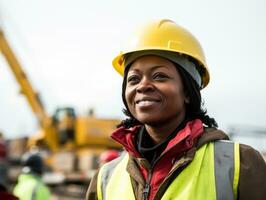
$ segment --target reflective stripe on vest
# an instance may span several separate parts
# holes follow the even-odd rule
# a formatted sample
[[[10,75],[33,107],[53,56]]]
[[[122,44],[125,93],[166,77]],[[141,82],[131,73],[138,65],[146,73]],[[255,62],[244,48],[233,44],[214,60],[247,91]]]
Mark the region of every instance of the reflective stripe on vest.
[[[216,196],[218,200],[222,199],[225,200],[231,200],[236,199],[237,195],[237,191],[239,176],[240,165],[239,156],[239,144],[235,144],[229,141],[224,140],[222,141],[215,142],[214,148],[215,170]],[[226,193],[223,191],[227,191]],[[226,173],[223,172],[228,172]]]
[[[228,141],[217,141],[213,143],[206,144],[197,151],[193,160],[173,181],[168,187],[161,199],[166,200],[172,199],[179,200],[215,200],[232,200],[236,199],[237,195],[240,162],[239,161],[239,144]],[[128,161],[128,153],[126,155],[112,162],[106,164],[100,169],[97,184],[97,192],[99,200],[115,200],[120,199],[135,200],[135,198],[131,182],[131,179],[126,169]]]
[[[34,188],[32,193],[31,200],[36,200],[37,198],[37,192],[40,186],[41,186],[41,182],[37,182],[35,187]]]

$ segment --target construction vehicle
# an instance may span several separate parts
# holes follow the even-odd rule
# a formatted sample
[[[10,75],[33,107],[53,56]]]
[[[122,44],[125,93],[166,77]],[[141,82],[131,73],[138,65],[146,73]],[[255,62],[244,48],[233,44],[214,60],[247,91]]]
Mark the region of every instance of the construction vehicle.
[[[0,50],[6,60],[20,87],[21,92],[26,98],[33,112],[37,118],[39,124],[40,130],[35,134],[29,138],[27,143],[28,147],[27,149],[36,148],[47,153],[46,160],[53,173],[57,172],[63,174],[63,179],[60,180],[71,182],[80,182],[89,180],[94,169],[98,168],[97,161],[100,153],[108,149],[118,149],[121,147],[109,138],[109,134],[114,130],[116,126],[120,121],[117,119],[104,119],[96,118],[91,112],[90,116],[80,117],[82,116],[77,116],[75,110],[70,107],[63,107],[57,109],[54,115],[50,116],[46,112],[37,92],[35,91],[12,50],[4,34],[3,30],[0,29]],[[48,180],[53,180],[50,176]]]

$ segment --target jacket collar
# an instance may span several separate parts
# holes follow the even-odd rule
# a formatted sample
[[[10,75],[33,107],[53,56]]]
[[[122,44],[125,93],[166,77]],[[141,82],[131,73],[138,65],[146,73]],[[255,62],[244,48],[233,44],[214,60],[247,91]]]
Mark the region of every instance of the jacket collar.
[[[203,126],[201,120],[197,119],[191,121],[189,121],[184,128],[177,132],[176,136],[171,139],[168,143],[163,153],[167,152],[168,151],[178,144],[184,141],[187,147],[186,149],[188,149],[194,146],[196,142],[199,137],[203,132]],[[124,128],[126,127],[121,127],[112,133],[111,137],[118,142],[123,145],[123,146],[127,152],[135,157],[141,157],[139,152],[137,151],[135,142],[136,142],[137,135],[141,127],[142,126],[136,126],[129,129]]]

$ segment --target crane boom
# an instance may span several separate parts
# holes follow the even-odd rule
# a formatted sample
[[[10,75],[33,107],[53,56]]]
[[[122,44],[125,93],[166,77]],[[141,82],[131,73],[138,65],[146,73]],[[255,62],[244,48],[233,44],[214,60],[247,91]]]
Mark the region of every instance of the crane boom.
[[[24,94],[28,101],[32,110],[36,115],[39,122],[42,127],[46,127],[49,126],[50,120],[50,119],[45,110],[37,92],[36,93],[25,73],[19,63],[18,60],[10,47],[6,38],[3,31],[0,28],[0,49],[5,58],[9,65],[16,79],[19,84],[22,94]]]
[[[95,170],[98,164],[99,155],[107,149],[115,148],[120,150],[121,146],[110,139],[109,135],[116,127],[116,125],[121,121],[117,119],[103,119],[97,118],[92,115],[88,116],[77,116],[73,107],[59,107],[53,115],[49,116],[46,112],[44,107],[39,98],[38,94],[33,87],[12,49],[12,47],[9,43],[0,27],[0,51],[7,62],[10,69],[19,85],[21,92],[26,98],[39,123],[40,128],[37,133],[31,136],[27,141],[27,149],[34,147],[40,150],[45,150],[47,157],[46,163],[52,170],[64,172],[66,182],[75,182],[87,183],[87,181],[91,179],[91,173],[86,177],[83,176],[90,170]]]
[[[55,128],[53,124],[52,118],[47,114],[41,101],[37,93],[32,86],[26,74],[23,70],[17,58],[13,52],[5,36],[3,31],[0,26],[0,51],[1,51],[11,70],[14,75],[16,80],[19,84],[21,93],[25,96],[33,112],[36,116],[38,121],[41,128],[40,135],[45,141],[46,143],[51,149],[56,150],[57,148],[57,144]],[[33,147],[36,144],[34,137],[33,140],[30,140],[29,143],[33,143]]]
[[[119,122],[119,120],[97,119],[91,116],[83,117],[80,116],[76,117],[74,109],[70,107],[61,107],[51,117],[47,114],[44,107],[39,98],[38,94],[34,89],[19,61],[15,55],[4,34],[4,31],[0,28],[0,50],[7,62],[7,63],[20,87],[21,92],[26,98],[40,125],[40,129],[38,133],[29,138],[28,145],[29,147],[38,146],[46,146],[50,151],[56,152],[64,149],[69,150],[73,150],[76,148],[90,148],[95,147],[103,149],[108,148],[118,148],[121,146],[110,140],[108,135],[115,127]]]

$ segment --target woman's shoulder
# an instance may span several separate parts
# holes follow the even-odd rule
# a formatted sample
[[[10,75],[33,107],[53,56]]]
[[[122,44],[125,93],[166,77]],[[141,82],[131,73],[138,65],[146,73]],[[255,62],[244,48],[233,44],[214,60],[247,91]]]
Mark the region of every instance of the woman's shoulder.
[[[202,130],[204,131],[200,138],[199,139],[197,145],[197,149],[204,145],[205,144],[219,140],[229,140],[229,138],[227,134],[221,130],[220,130],[216,128],[210,128],[206,127]]]
[[[210,128],[206,127],[205,129],[204,127],[204,132],[200,138],[197,146],[201,146],[205,144],[210,142],[214,142],[219,140],[223,140],[231,142],[234,142],[230,140],[228,135],[222,130],[220,130],[216,128]],[[240,151],[240,158],[245,160],[260,159],[264,160],[260,152],[251,146],[249,145],[240,143],[239,145]]]
[[[242,164],[243,168],[248,169],[253,168],[253,167],[258,169],[257,167],[261,166],[264,171],[264,172],[266,176],[266,163],[262,155],[259,151],[248,145],[244,144],[240,144],[240,156],[241,166]]]
[[[240,144],[240,166],[239,187],[239,191],[238,195],[240,200],[249,199],[257,199],[255,200],[264,199],[266,196],[266,163],[261,153],[252,147],[248,145],[244,144]]]

